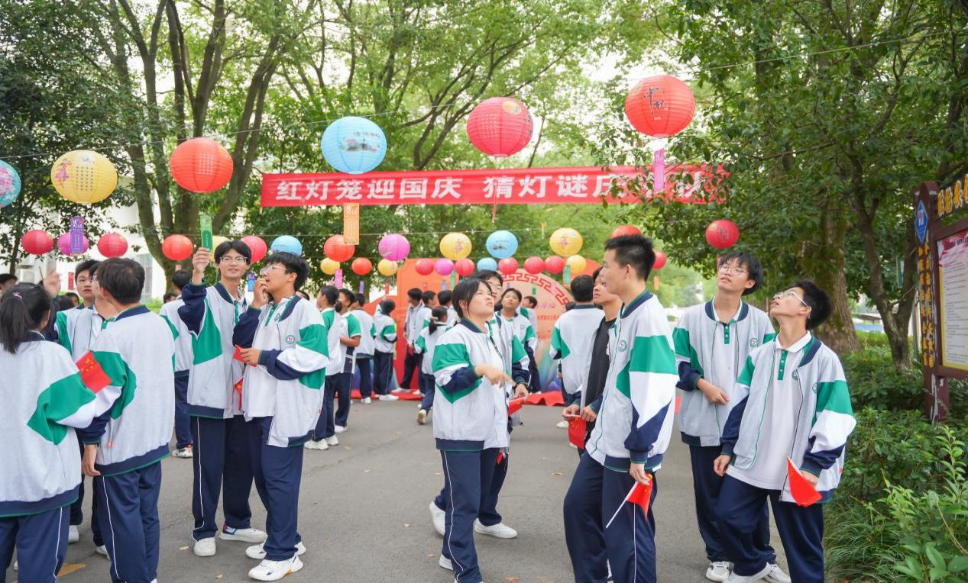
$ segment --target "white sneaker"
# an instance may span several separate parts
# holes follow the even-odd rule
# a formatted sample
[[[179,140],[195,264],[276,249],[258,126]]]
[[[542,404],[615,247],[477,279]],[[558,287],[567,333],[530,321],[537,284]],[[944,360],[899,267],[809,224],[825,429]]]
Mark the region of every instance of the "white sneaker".
[[[782,570],[778,564],[773,563],[768,565],[770,572],[763,578],[768,582],[787,584],[791,582],[791,578]]]
[[[425,395],[424,392],[417,390],[419,391],[414,391],[412,394],[422,398]]]
[[[170,454],[176,458],[190,459],[193,458],[193,448],[191,444],[181,449],[177,449]]]
[[[210,557],[216,555],[216,541],[215,537],[209,537],[195,542],[193,552],[197,557]]]
[[[511,539],[517,537],[517,531],[509,527],[502,523],[491,526],[484,526],[479,520],[475,520],[474,529],[476,533],[487,535],[502,539]]]
[[[568,429],[569,427],[569,423],[564,420],[560,420],[556,425],[557,428],[564,429]]]
[[[69,527],[68,540],[68,544],[73,544],[79,542],[79,533],[78,526],[70,525]]]
[[[269,582],[279,580],[302,569],[303,565],[298,556],[286,560],[278,561],[263,560],[260,565],[250,570],[249,577],[260,581]]]
[[[96,553],[105,557],[108,557],[108,553],[105,545],[100,545],[102,546],[97,546],[95,547],[95,551]]]
[[[417,415],[417,423],[420,425],[426,425],[427,411],[423,409],[419,409]]]
[[[329,437],[325,439],[325,441],[328,446],[337,446],[339,445],[339,441],[336,435],[334,434],[334,435]]]
[[[403,388],[399,388],[399,387],[391,391],[391,394],[404,393],[402,392],[410,391],[408,390]]]
[[[438,507],[433,500],[431,502],[429,507],[433,525],[438,534],[443,537],[445,533],[445,528],[446,512]]]
[[[259,543],[261,544],[251,546],[246,549],[246,556],[252,559],[263,560],[265,559],[266,553],[264,549],[264,543]],[[302,541],[297,543],[297,548],[296,555],[300,556],[306,553],[307,549],[304,545]]]
[[[440,555],[438,562],[439,566],[447,570],[454,571],[452,560],[442,555]]]
[[[317,450],[328,450],[329,446],[324,439],[317,441],[308,440],[304,445],[304,449]]]
[[[15,560],[13,564],[13,569],[15,572],[19,571],[19,560]]]
[[[267,537],[267,533],[254,528],[234,529],[224,525],[219,534],[220,539],[228,541],[240,541],[250,543],[260,543],[266,541]]]
[[[362,399],[362,403],[364,404],[368,404],[372,403],[372,401],[370,397],[366,397]]]
[[[726,581],[732,583],[750,583],[761,579],[767,576],[772,570],[773,565],[767,564],[764,568],[754,575],[746,576],[738,575],[735,570],[731,571]]]
[[[710,562],[705,575],[706,579],[715,582],[721,583],[726,581],[730,574],[730,566],[729,562],[721,561],[716,561],[714,562]]]
[[[400,399],[395,395],[389,394],[386,394],[379,396],[379,400],[382,401],[397,401]]]
[[[336,425],[335,428],[335,432],[338,433],[342,433],[346,431],[348,427],[344,426]]]

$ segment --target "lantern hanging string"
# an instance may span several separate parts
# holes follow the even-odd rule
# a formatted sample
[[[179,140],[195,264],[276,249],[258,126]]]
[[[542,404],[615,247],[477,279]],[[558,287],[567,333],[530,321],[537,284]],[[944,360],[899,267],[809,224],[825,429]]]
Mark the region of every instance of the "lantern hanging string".
[[[930,38],[948,34],[944,30],[939,32],[926,34],[916,33],[906,37],[874,41],[849,47],[841,47],[812,52],[791,53],[783,56],[751,61],[744,61],[714,66],[705,69],[710,72],[737,67],[754,65],[856,50],[891,44],[908,44],[919,43]],[[346,116],[339,116],[290,126],[276,127],[260,126],[234,132],[206,134],[194,137],[227,138],[268,129],[293,129],[317,126],[334,122]],[[47,157],[62,154],[64,151],[36,151],[25,154],[0,154],[0,159],[9,160]],[[160,144],[168,141],[141,140],[135,142],[111,144],[100,148],[88,148],[96,152],[141,145]],[[398,115],[402,112],[398,110],[369,114],[355,114],[358,117],[371,119]],[[452,108],[457,99],[456,97],[444,103],[424,108],[426,115],[440,109]],[[558,94],[560,90],[556,88],[545,91],[528,91],[529,96]],[[683,81],[694,81],[696,77],[684,77]],[[712,100],[697,100],[698,103],[711,103]],[[503,97],[515,97],[511,95]]]

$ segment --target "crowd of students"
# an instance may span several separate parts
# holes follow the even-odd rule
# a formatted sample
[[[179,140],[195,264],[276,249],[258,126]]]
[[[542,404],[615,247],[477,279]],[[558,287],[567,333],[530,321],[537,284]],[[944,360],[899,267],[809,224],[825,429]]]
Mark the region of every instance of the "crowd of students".
[[[253,580],[274,581],[300,570],[306,548],[297,526],[304,451],[334,447],[349,426],[352,378],[359,372],[362,403],[392,401],[415,384],[422,395],[416,422],[431,420],[444,483],[429,505],[433,525],[443,538],[438,564],[461,582],[482,581],[474,534],[513,539],[518,532],[504,523],[497,504],[509,469],[511,435],[521,414],[509,415],[509,403],[540,387],[535,365],[537,301],[505,285],[500,273],[481,270],[441,293],[410,289],[401,347],[407,351],[400,387],[391,391],[394,348],[398,342],[393,300],[383,300],[372,315],[363,309],[365,297],[344,289],[322,286],[313,302],[302,290],[310,269],[300,257],[278,252],[266,258],[248,302],[245,287],[252,254],[242,241],[226,241],[212,252],[201,247],[192,258],[192,271],[177,271],[171,281],[176,295],[155,315],[141,304],[145,270],[133,260],[83,261],[74,270],[80,306],[58,311],[54,274],[43,286],[4,281],[0,306],[0,366],[8,375],[6,406],[0,415],[9,448],[0,453],[0,464],[17,471],[0,477],[0,565],[9,566],[15,547],[22,581],[53,581],[83,520],[84,476],[93,478],[91,524],[96,550],[110,558],[112,581],[154,581],[157,577],[160,537],[158,513],[162,465],[174,433],[174,456],[192,460],[193,554],[214,557],[218,540],[247,542]],[[683,390],[678,429],[690,452],[698,525],[709,564],[704,576],[711,581],[823,582],[823,506],[799,506],[791,494],[787,458],[827,501],[840,480],[846,440],[854,425],[843,370],[836,355],[811,333],[830,315],[830,298],[812,282],[802,279],[772,297],[768,314],[742,300],[765,283],[756,257],[733,252],[721,257],[715,298],[686,310],[674,328],[646,283],[656,257],[648,238],[625,235],[607,241],[601,269],[570,282],[575,304],[558,318],[551,337],[550,357],[556,359],[565,403],[563,427],[579,418],[586,421],[585,441],[563,508],[566,544],[577,582],[656,581],[654,508],[658,493],[657,473],[672,437],[677,388]],[[786,554],[790,577],[779,567],[770,539],[768,499]],[[249,499],[253,484],[267,512],[265,531],[253,527]],[[648,486],[647,513],[628,501],[637,485]],[[219,282],[206,286],[205,272],[214,261]],[[224,523],[215,520],[220,498]]]

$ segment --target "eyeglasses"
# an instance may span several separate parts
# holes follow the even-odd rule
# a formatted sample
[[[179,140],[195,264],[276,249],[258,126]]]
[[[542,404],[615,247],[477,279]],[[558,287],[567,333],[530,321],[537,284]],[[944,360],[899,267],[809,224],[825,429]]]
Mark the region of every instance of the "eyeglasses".
[[[739,267],[734,267],[724,264],[719,267],[718,272],[725,275],[729,275],[734,274],[739,275],[748,273],[746,270]]]
[[[267,266],[263,267],[259,272],[260,276],[266,276],[270,274],[274,269],[279,268],[283,269],[287,274],[289,270],[286,270],[285,266],[278,264],[274,264]]]
[[[219,263],[224,264],[238,264],[243,265],[249,262],[247,260],[244,256],[223,256]]]
[[[798,295],[794,290],[785,290],[787,291],[777,293],[772,297],[775,299],[781,299],[789,297],[793,297],[798,299],[801,304],[805,307],[809,307],[809,305],[805,302],[803,298]]]

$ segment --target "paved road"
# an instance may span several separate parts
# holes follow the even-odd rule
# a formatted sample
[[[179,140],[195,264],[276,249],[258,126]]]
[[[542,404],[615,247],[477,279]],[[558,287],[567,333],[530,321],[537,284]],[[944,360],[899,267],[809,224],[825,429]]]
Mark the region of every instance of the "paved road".
[[[387,402],[364,405],[354,402],[348,431],[340,436],[341,446],[324,452],[306,451],[299,515],[300,531],[309,550],[303,558],[305,568],[285,581],[355,581],[450,582],[453,574],[436,566],[442,540],[432,528],[427,505],[442,485],[440,457],[433,447],[431,426],[416,426],[414,402]],[[573,582],[563,531],[562,502],[577,463],[576,452],[567,445],[566,431],[553,426],[560,418],[560,408],[530,407],[523,410],[525,424],[513,432],[511,466],[499,508],[508,524],[520,531],[517,540],[500,540],[478,535],[477,546],[486,582]],[[163,462],[164,479],[160,508],[162,530],[160,582],[193,582],[248,581],[247,571],[257,563],[244,556],[245,543],[219,542],[218,556],[198,559],[190,552],[191,536],[190,492],[192,480],[190,460],[168,459]],[[691,473],[686,448],[675,438],[659,476],[659,493],[655,509],[657,520],[658,572],[660,581],[702,581],[706,563],[694,516]],[[81,542],[70,547],[63,582],[95,582],[108,580],[109,561],[95,554],[88,525],[82,527]],[[254,526],[264,527],[265,513],[253,489]],[[16,576],[8,571],[7,582]]]

